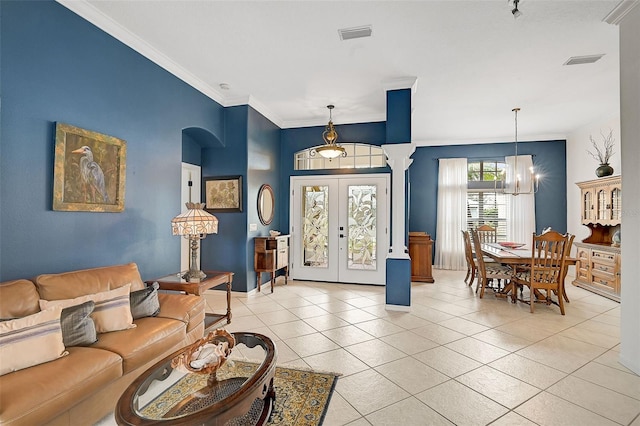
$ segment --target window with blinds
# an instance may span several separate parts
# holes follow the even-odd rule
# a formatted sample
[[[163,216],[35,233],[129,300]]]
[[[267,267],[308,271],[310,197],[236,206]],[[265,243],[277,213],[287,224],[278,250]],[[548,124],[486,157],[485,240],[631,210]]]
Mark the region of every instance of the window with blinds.
[[[498,241],[506,241],[506,230],[508,217],[507,208],[507,196],[499,190],[502,186],[505,166],[504,160],[470,160],[468,162],[467,220],[467,226],[469,230],[474,229],[482,225],[486,224],[496,228]]]

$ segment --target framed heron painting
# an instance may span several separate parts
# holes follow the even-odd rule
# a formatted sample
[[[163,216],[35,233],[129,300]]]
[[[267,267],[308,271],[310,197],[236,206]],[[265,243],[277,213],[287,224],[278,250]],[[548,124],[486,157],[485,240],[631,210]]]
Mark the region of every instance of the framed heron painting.
[[[236,175],[234,176],[204,177],[202,186],[203,198],[205,201],[205,210],[212,212],[242,212],[242,203],[243,199],[242,192],[242,175]]]
[[[126,174],[126,142],[115,137],[102,134],[62,123],[56,123],[53,200],[53,210],[62,211],[117,212],[124,211],[125,182]]]

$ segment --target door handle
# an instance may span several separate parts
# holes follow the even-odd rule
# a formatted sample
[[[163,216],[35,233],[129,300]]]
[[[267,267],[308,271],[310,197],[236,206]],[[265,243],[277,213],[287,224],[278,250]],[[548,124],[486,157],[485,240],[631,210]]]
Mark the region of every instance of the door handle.
[[[341,238],[344,238],[345,237],[344,234],[339,234],[340,239]]]

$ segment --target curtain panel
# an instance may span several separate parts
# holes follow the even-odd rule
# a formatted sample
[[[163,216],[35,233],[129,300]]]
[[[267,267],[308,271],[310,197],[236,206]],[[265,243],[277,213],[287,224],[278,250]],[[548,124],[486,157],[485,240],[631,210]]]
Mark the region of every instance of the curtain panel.
[[[456,158],[454,159],[439,159],[437,213],[436,243],[434,267],[439,269],[462,270],[466,268],[466,261],[464,251],[464,244],[461,232],[467,228],[467,189],[468,183],[466,158]]]

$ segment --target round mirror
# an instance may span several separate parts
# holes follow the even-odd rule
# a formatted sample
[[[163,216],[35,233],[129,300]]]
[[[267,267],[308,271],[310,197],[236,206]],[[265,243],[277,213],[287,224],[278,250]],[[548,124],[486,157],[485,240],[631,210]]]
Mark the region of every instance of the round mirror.
[[[263,225],[269,225],[272,221],[274,216],[275,206],[275,198],[273,190],[271,186],[267,184],[261,185],[258,195],[258,203],[257,203],[259,219]]]

